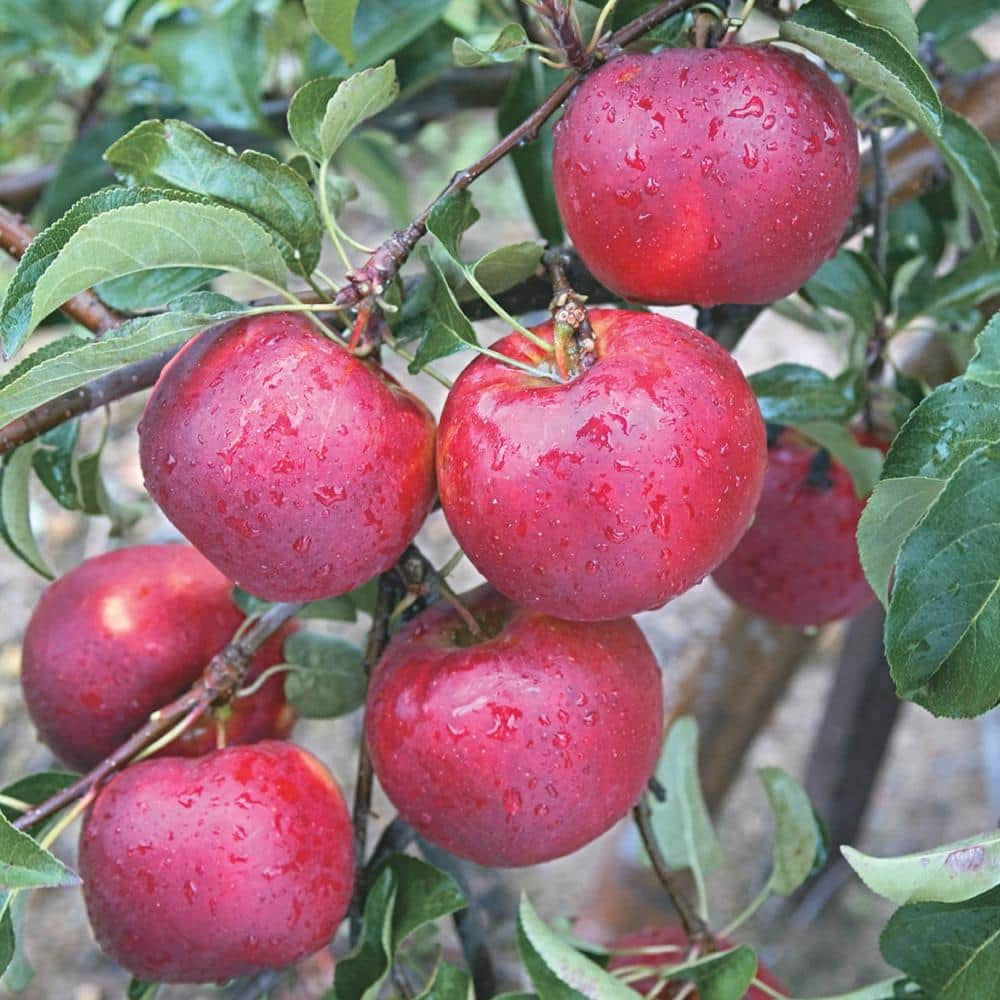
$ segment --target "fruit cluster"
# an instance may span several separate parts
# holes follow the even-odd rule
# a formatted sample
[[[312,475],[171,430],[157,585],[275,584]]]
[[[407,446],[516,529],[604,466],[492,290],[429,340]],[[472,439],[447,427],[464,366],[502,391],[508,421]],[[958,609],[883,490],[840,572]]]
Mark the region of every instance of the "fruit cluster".
[[[295,313],[244,318],[200,333],[164,370],[140,422],[141,460],[147,489],[192,546],[153,546],[115,552],[84,564],[48,589],[25,640],[24,687],[41,735],[67,764],[89,768],[190,682],[239,625],[230,582],[268,601],[305,601],[343,594],[395,565],[439,497],[449,528],[489,585],[424,613],[396,633],[370,679],[366,726],[375,772],[400,814],[426,838],[481,864],[519,867],[567,854],[605,832],[636,802],[654,767],[664,726],[659,666],[631,615],[660,606],[710,575],[750,609],[801,625],[852,613],[871,598],[851,552],[859,505],[838,465],[782,436],[771,449],[751,387],[727,352],[697,330],[652,312],[591,310],[592,343],[586,361],[562,379],[552,365],[553,324],[503,338],[464,371],[449,394],[438,429],[428,408],[372,362],[355,357]],[[766,302],[799,286],[835,248],[857,185],[857,141],[847,105],[828,79],[807,60],[764,45],[617,57],[582,83],[558,127],[554,155],[556,193],[566,224],[586,264],[617,295],[652,303]],[[83,824],[80,860],[89,915],[100,944],[133,974],[160,981],[219,980],[293,962],[328,943],[349,906],[354,863],[351,826],[337,784],[310,754],[286,742],[290,713],[277,677],[231,708],[224,749],[214,750],[211,728],[194,729],[102,787]],[[280,633],[256,656],[250,677],[281,660]]]

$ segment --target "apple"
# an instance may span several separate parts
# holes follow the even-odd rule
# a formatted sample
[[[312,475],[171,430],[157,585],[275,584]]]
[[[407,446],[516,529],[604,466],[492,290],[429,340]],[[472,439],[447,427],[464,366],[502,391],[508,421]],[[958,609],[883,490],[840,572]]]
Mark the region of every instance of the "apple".
[[[749,524],[760,492],[766,460],[766,432],[751,388],[730,355],[699,331],[659,315],[618,310],[591,310],[598,360],[583,373],[563,383],[541,370],[549,356],[518,333],[493,344],[493,350],[539,369],[537,377],[487,356],[478,357],[459,377],[447,400],[440,423],[437,462],[441,504],[452,532],[474,565],[499,590],[524,607],[571,620],[610,620],[660,606],[702,579],[729,554]],[[533,332],[551,342],[552,324],[543,324]]]
[[[606,831],[637,801],[655,766],[661,743],[663,716],[660,672],[653,654],[637,625],[630,619],[592,624],[561,621],[518,607],[486,585],[459,599],[483,630],[477,636],[452,606],[440,602],[417,617],[394,637],[372,675],[366,711],[367,737],[376,776],[400,815],[424,837],[456,855],[493,868],[537,864],[573,852]]]
[[[433,503],[434,420],[426,406],[379,369],[316,332],[307,318],[295,314],[271,314],[238,320],[200,332],[166,367],[148,401],[140,426],[141,463],[148,490],[169,519],[221,572],[258,597],[275,601],[302,601],[343,594],[392,566],[415,536]]]
[[[680,925],[666,925],[648,928],[623,936],[611,946],[617,952],[608,963],[608,970],[613,971],[638,966],[666,967],[685,963],[691,946]],[[648,978],[629,983],[632,989],[648,1000],[673,1000],[687,985],[684,980],[662,982],[654,974]],[[759,965],[756,977],[772,989],[784,994],[785,990],[765,966]],[[745,1000],[771,1000],[770,995],[754,986],[745,993]],[[729,941],[718,939],[718,950],[728,950],[734,946]],[[683,993],[687,1000],[699,1000],[698,990],[692,993]],[[646,949],[663,948],[661,955]]]
[[[80,837],[79,867],[90,924],[102,949],[136,977],[157,982],[199,982],[222,981],[292,964],[328,944],[349,907],[353,881],[353,831],[338,784],[315,757],[291,743],[265,741],[251,746],[226,748],[196,759],[164,758],[145,761],[126,769],[103,787],[85,817]]]
[[[555,130],[553,164],[556,199],[565,225],[586,266],[606,287],[627,299],[666,304],[768,303],[794,292],[835,252],[856,200],[859,176],[857,131],[848,104],[826,74],[804,56],[768,45],[725,45],[712,49],[672,48],[653,54],[625,54],[608,62],[578,86]]]
[[[87,560],[48,587],[32,615],[23,642],[21,678],[27,709],[43,740],[69,767],[87,771],[120,745],[158,709],[193,685],[211,659],[232,637],[244,617],[231,599],[231,584],[203,557],[188,545],[147,545],[120,549]],[[288,735],[295,716],[285,700],[281,676],[268,680],[253,696],[235,700],[225,729],[229,743],[247,743],[269,737]],[[197,755],[212,749],[216,744],[215,723],[207,718],[163,749],[172,754]],[[282,660],[282,644],[291,627],[286,625],[261,648],[251,664],[248,680]]]
[[[866,580],[859,558],[855,532],[866,501],[858,498],[851,478],[844,466],[790,430],[785,430],[769,450],[763,491],[754,523],[731,555],[712,575],[716,584],[739,605],[756,614],[782,624],[799,627],[815,626],[857,614],[877,599]],[[861,443],[886,448],[884,443],[861,436]]]

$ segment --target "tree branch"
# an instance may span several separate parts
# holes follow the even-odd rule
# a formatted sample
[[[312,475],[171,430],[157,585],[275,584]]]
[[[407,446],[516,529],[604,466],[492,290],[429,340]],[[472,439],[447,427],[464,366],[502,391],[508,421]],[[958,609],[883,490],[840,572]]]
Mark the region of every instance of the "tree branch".
[[[188,716],[202,714],[217,703],[224,702],[234,695],[244,677],[254,655],[266,641],[304,606],[299,603],[274,604],[240,635],[225,646],[208,664],[201,678],[184,694],[150,716],[149,720],[126,741],[94,768],[71,785],[18,817],[13,824],[17,829],[26,830],[88,793]]]
[[[98,336],[120,324],[125,319],[122,315],[104,305],[93,291],[88,290],[77,295],[61,306],[61,310],[72,319],[94,332]],[[18,261],[38,233],[23,218],[0,205],[0,248]]]

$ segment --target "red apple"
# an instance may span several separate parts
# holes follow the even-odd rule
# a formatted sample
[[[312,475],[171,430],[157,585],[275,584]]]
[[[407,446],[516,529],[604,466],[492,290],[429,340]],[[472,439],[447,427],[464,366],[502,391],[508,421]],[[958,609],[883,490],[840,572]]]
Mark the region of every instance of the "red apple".
[[[673,48],[654,54],[626,54],[612,60],[579,85],[555,131],[553,162],[556,198],[566,227],[587,267],[610,289],[628,299],[661,303],[766,303],[785,296],[803,284],[835,250],[852,212],[858,189],[858,134],[847,102],[823,71],[803,56],[768,45],[725,45],[714,49]]]
[[[41,737],[68,766],[87,771],[116,748],[147,720],[148,716],[193,685],[211,659],[232,637],[244,617],[231,599],[232,585],[199,553],[187,545],[148,545],[116,550],[86,561],[47,588],[32,616],[23,643],[21,679],[27,707]],[[248,743],[270,737],[288,735],[294,716],[283,695],[283,678],[270,678],[255,695],[234,701],[225,732],[230,743]],[[164,749],[171,754],[198,755],[215,747],[215,727],[210,718],[189,730]],[[253,659],[248,680],[282,660],[282,644],[291,627],[285,627],[269,640]]]
[[[766,459],[766,433],[752,390],[732,358],[713,341],[688,326],[655,314],[596,309],[589,313],[596,337],[598,360],[586,372],[566,382],[531,375],[482,355],[461,374],[450,394],[441,419],[437,461],[441,502],[452,532],[473,563],[494,586],[524,607],[572,620],[614,619],[659,606],[698,582],[727,556],[748,526],[760,492]],[[516,333],[493,345],[493,350],[532,366],[543,366],[548,355]],[[552,326],[547,323],[533,332],[551,342]]]
[[[165,368],[148,402],[140,427],[142,466],[148,490],[170,520],[219,570],[261,599],[284,601],[312,600],[346,592],[392,566],[418,531],[433,502],[434,420],[425,406],[380,370],[317,333],[306,318],[290,313],[242,319],[203,331]]]
[[[857,614],[877,599],[861,569],[856,538],[857,524],[866,502],[857,496],[849,472],[838,462],[830,458],[799,436],[786,430],[769,450],[767,472],[754,523],[728,559],[712,575],[717,585],[738,604],[757,615],[791,626],[814,626]]]
[[[648,928],[622,937],[611,946],[618,953],[608,963],[609,971],[638,966],[664,967],[681,964],[686,961],[690,948],[688,940],[682,928],[676,924]],[[679,995],[686,985],[684,980],[661,983],[655,975],[629,984],[633,989],[648,1000],[671,1000]],[[774,990],[784,993],[785,989],[762,964],[757,971],[757,978]],[[751,987],[745,994],[745,1000],[771,1000],[770,995],[755,987]],[[726,950],[733,947],[731,942],[718,939],[719,950]],[[695,992],[683,994],[690,1000],[698,1000],[699,994]],[[660,954],[647,950],[653,948],[663,948]],[[631,949],[644,949],[630,952]]]
[[[143,979],[162,982],[220,981],[289,965],[328,944],[349,906],[353,880],[353,832],[339,787],[317,758],[291,743],[267,741],[246,747],[231,747],[197,759],[165,758],[146,761],[126,769],[101,790],[85,818],[80,840],[79,867],[89,919],[100,946],[129,972]]]
[[[519,608],[486,586],[460,598],[484,631],[476,637],[452,606],[438,603],[395,635],[372,676],[365,723],[375,772],[399,814],[428,839],[459,856],[493,867],[527,866],[571,853],[610,828],[637,800],[655,766],[661,742],[663,715],[660,673],[653,654],[635,623],[628,619],[598,624],[572,624]]]

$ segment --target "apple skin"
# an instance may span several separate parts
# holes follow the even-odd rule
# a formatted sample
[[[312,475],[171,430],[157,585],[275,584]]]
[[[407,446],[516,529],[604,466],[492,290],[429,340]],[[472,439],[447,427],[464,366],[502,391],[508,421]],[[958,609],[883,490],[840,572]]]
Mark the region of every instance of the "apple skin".
[[[662,962],[657,962],[658,956],[654,953],[612,956],[608,964],[609,971],[637,965],[676,965],[681,963],[688,948],[688,940],[680,925],[666,925],[647,928],[624,936],[614,942],[611,947],[617,951],[660,946],[673,949],[664,955]],[[628,985],[648,1000],[671,1000],[688,984],[683,981],[658,985],[657,979],[652,977]],[[787,992],[765,966],[758,966],[757,978],[773,989],[783,993]],[[771,1000],[770,995],[752,986],[745,994],[745,1000]],[[732,943],[723,939],[717,939],[721,951],[733,947]],[[698,1000],[699,995],[697,991],[685,995],[690,1000]]]
[[[515,867],[539,863],[571,853],[609,829],[637,801],[655,766],[661,744],[663,717],[660,670],[638,626],[630,619],[594,624],[568,623],[517,607],[486,585],[460,598],[492,637],[476,642],[454,608],[441,602],[413,620],[393,638],[373,674],[366,709],[367,736],[375,773],[400,815],[423,836],[454,854],[491,867]]]
[[[328,944],[348,909],[353,883],[353,831],[339,787],[317,758],[293,744],[268,740],[251,746],[231,747],[195,759],[164,758],[145,761],[126,769],[103,787],[86,815],[80,836],[79,867],[89,919],[101,948],[136,977],[157,982],[211,982],[288,966]]]
[[[729,554],[749,524],[761,489],[766,459],[766,432],[753,391],[729,354],[698,331],[662,316],[617,310],[591,310],[599,358],[584,374],[564,383],[530,375],[483,355],[462,372],[448,398],[440,423],[437,462],[441,504],[452,532],[474,565],[498,589],[520,605],[562,618],[587,621],[619,618],[659,606],[697,583]],[[544,363],[544,352],[517,333],[493,344],[493,350],[536,367]],[[547,323],[533,332],[551,342],[552,326]]]
[[[726,45],[712,49],[676,48],[653,54],[626,54],[610,61],[580,84],[555,130],[553,164],[556,199],[566,228],[589,270],[609,289],[630,300],[668,304],[768,303],[794,292],[835,252],[856,200],[859,176],[857,130],[846,101],[828,77],[806,57],[767,45]]]
[[[418,531],[433,503],[434,420],[425,405],[379,370],[317,333],[306,318],[292,314],[273,314],[234,321],[202,332],[165,368],[147,404],[140,426],[140,455],[147,488],[168,518],[221,572],[258,597],[274,601],[312,600],[345,593],[392,566]]]
[[[712,574],[715,582],[733,601],[755,614],[778,623],[796,627],[816,626],[855,615],[877,600],[866,579],[860,563],[856,539],[857,526],[866,501],[857,497],[850,475],[835,459],[818,479],[809,473],[818,448],[787,429],[769,450],[764,487],[754,522],[730,557]],[[886,444],[861,436],[861,444],[886,449]]]
[[[119,746],[157,710],[181,694],[199,678],[210,660],[231,638],[245,617],[231,600],[231,583],[191,546],[165,544],[122,548],[85,561],[47,588],[34,611],[23,640],[21,680],[27,708],[43,741],[69,766],[87,771]],[[234,701],[225,732],[229,743],[246,743],[289,734],[295,715],[285,699],[282,676],[269,679],[253,696]],[[210,717],[196,724],[163,749],[165,753],[196,756],[216,748],[215,723]],[[295,626],[288,625],[269,639],[255,656],[248,673],[248,681],[282,660],[282,643]]]

